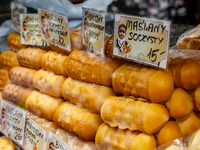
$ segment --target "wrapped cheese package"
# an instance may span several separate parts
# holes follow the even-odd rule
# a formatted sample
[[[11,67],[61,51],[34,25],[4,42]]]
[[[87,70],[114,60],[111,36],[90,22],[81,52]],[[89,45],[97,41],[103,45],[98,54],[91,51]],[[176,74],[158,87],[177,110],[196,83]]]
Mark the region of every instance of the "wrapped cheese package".
[[[200,50],[200,26],[197,26],[183,33],[179,38],[177,42],[177,44],[176,44],[179,49],[187,49],[196,50]]]
[[[188,117],[185,117],[180,119],[176,119],[176,121],[180,128],[183,135],[184,136],[186,136],[192,133],[198,129],[199,127],[200,129],[200,121],[198,117],[197,117],[195,113],[191,113]]]
[[[174,81],[171,72],[163,70],[159,70],[151,68],[148,68],[144,66],[140,66],[139,64],[134,64],[134,65],[127,63],[116,69],[113,75],[112,82],[113,88],[116,93],[122,94],[126,96],[129,96],[142,97],[149,100],[153,102],[161,102],[168,101],[170,98],[173,92],[174,88]]]
[[[98,149],[99,150],[155,150],[156,146],[156,142],[154,137],[155,136],[144,133],[136,132],[128,130],[124,130],[116,128],[111,127],[108,125],[104,123],[99,127],[95,139],[95,143]]]
[[[68,77],[65,81],[62,86],[62,94],[64,98],[64,99],[69,100],[69,102],[74,104],[78,106],[78,107],[82,107],[87,109],[90,110],[91,113],[95,113],[100,114],[101,107],[105,100],[110,96],[115,96],[116,94],[113,90],[112,88],[104,86],[98,85],[92,83],[88,83],[72,79],[73,78]]]
[[[73,104],[68,103],[70,102],[65,102],[56,109],[54,116],[54,122],[59,126],[68,131],[77,135],[81,138],[85,139],[87,141],[93,141],[95,138],[96,133],[98,128],[103,122],[101,118],[98,114],[92,114],[86,110],[81,108],[79,108]]]
[[[27,116],[28,116],[33,120],[45,130],[53,132],[57,131],[55,130],[59,128],[53,121],[48,120],[44,118],[42,118],[33,114],[29,112],[28,111]]]
[[[71,148],[74,150],[97,150],[95,143],[93,141],[89,142],[86,141],[80,138],[76,135],[60,128],[58,128],[55,132],[54,134],[65,143]]]
[[[13,67],[20,66],[20,65],[17,58],[17,53],[10,50],[7,50],[3,51],[0,55],[0,68],[6,69],[9,70]]]
[[[35,87],[33,85],[33,77],[36,72],[36,70],[23,67],[13,67],[10,71],[10,76],[9,74],[11,82],[13,83],[23,85],[31,88]]]
[[[62,97],[62,95],[61,91],[62,85],[66,78],[64,76],[60,75],[56,75],[51,72],[46,71],[42,69],[39,70],[34,74],[33,79],[33,84],[36,89],[40,90],[40,91],[55,97],[57,98]]]
[[[185,59],[193,59],[197,61],[199,64],[200,62],[200,51],[186,50],[178,50],[174,47],[171,47],[173,48],[169,50],[169,62],[171,58],[172,59],[178,59],[176,58]]]
[[[162,129],[161,129],[157,135],[158,143],[159,146],[167,143],[169,144],[169,142],[183,137],[182,133],[178,125],[175,121],[169,121],[169,123],[168,121]]]
[[[108,98],[107,98],[105,102],[103,104],[101,110],[101,116],[104,122],[108,124],[112,127],[119,127],[120,129],[124,129],[137,130],[148,133],[150,134],[155,133],[161,129],[169,119],[169,114],[167,110],[164,105],[158,104],[139,101],[136,101],[130,98],[112,96]]]
[[[32,91],[32,89],[26,88],[25,87],[10,83],[11,84],[8,84],[3,88],[2,97],[7,100],[24,108],[25,108],[25,103],[26,99]]]
[[[41,68],[40,61],[41,56],[47,51],[43,50],[39,49],[41,48],[34,48],[28,47],[30,48],[24,48],[20,49],[17,53],[17,57],[18,61],[21,66],[26,67],[33,69],[36,69],[37,70]]]
[[[46,119],[52,120],[53,122],[53,116],[55,111],[62,102],[63,104],[64,100],[61,98],[55,98],[51,96],[44,94],[38,91],[32,91],[27,98],[25,104],[25,108],[32,113],[40,117],[42,117]]]
[[[7,84],[11,82],[9,76],[9,71],[4,69],[0,69],[0,89],[1,89]]]
[[[14,32],[10,34],[7,39],[7,43],[10,48],[14,51],[16,52],[20,50],[21,48],[25,48],[29,46],[27,45],[25,45],[21,44],[21,37],[19,33],[18,32]]]
[[[119,60],[108,58],[109,59],[104,59],[93,54],[94,53],[79,50],[75,50],[69,55],[68,60],[66,64],[66,70],[68,75],[73,78],[81,81],[94,83],[103,85],[107,86],[111,86],[112,84],[112,75],[115,70],[116,69],[121,65],[121,61]]]
[[[188,59],[184,60],[185,59],[176,58],[178,59],[171,59],[169,62],[169,70],[172,72],[174,80],[175,86],[178,87],[184,88],[188,90],[190,90],[195,89],[199,84],[200,86],[200,80],[199,76],[200,72],[200,64],[196,61],[192,59]]]
[[[200,129],[196,130],[195,132],[191,134],[189,138],[188,147],[192,150],[199,150],[200,148]]]
[[[84,49],[84,46],[82,40],[82,30],[78,29],[69,29],[71,46],[71,52],[77,49]],[[67,55],[71,54],[70,53],[69,49],[68,51],[60,47],[56,46],[57,43],[56,42],[54,46],[54,44],[50,44],[50,46],[52,50],[57,52],[60,53]]]
[[[176,118],[174,119],[182,118],[192,113],[193,111],[193,102],[190,95],[183,89],[182,88],[179,88],[175,89],[170,99],[166,104],[167,107],[169,111],[171,117]]]
[[[67,56],[60,54],[56,53],[58,52],[49,51],[45,53],[44,53],[41,58],[40,61],[41,67],[46,70],[52,71],[57,74],[62,75],[67,77],[67,75],[65,69],[65,64],[68,58]]]

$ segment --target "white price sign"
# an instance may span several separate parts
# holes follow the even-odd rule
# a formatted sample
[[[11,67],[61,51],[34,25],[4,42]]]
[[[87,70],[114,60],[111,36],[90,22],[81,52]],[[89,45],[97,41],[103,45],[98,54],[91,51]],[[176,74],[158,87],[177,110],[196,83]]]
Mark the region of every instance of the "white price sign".
[[[44,150],[44,147],[46,135],[46,131],[42,128],[28,116],[26,117],[25,134],[25,138],[24,142],[25,148],[27,150],[31,149],[36,150]]]
[[[1,109],[0,113],[1,113],[0,117],[1,121],[1,129],[2,133],[6,135],[12,139],[16,142],[22,145],[23,145],[24,137],[24,129],[25,125],[26,111],[12,104],[11,104],[5,100],[2,99],[1,102]]]

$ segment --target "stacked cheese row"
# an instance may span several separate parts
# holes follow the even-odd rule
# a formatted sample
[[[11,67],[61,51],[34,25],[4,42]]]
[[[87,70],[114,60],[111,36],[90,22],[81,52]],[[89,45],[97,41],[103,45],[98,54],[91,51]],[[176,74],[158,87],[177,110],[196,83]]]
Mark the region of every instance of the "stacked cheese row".
[[[186,60],[175,59],[170,61],[169,66],[169,71],[156,69],[133,63],[124,63],[123,66],[120,59],[102,58],[91,53],[80,50],[75,50],[68,56],[51,51],[47,52],[40,49],[28,48],[22,48],[17,53],[17,59],[20,65],[29,68],[16,67],[11,69],[10,74],[10,78],[13,83],[35,88],[40,91],[22,92],[23,90],[13,87],[18,85],[8,84],[3,91],[3,97],[16,103],[27,109],[31,112],[39,116],[53,121],[59,126],[77,135],[81,138],[87,141],[95,140],[95,143],[98,149],[154,149],[158,146],[173,140],[190,134],[199,128],[200,122],[193,109],[197,111],[199,107],[198,88],[200,81],[198,77],[200,66],[196,61],[190,59]],[[112,46],[111,38],[106,42],[105,51],[109,51]],[[57,51],[62,52],[59,47],[51,47]],[[67,100],[64,104],[62,97]],[[17,92],[21,94],[12,94]],[[10,92],[13,88],[14,92]]]
[[[67,59],[67,56],[51,51],[48,52],[39,48],[27,48],[21,47],[20,49],[14,50],[18,52],[16,52],[9,50],[4,51],[0,56],[1,58],[1,68],[9,66],[9,75],[8,77],[11,83],[4,85],[2,94],[4,99],[8,100],[24,108],[40,117],[53,121],[53,117],[54,113],[58,106],[64,102],[61,92],[61,87],[67,76],[66,72],[64,71],[65,67],[65,63]],[[92,114],[83,109],[78,108],[79,112],[87,114],[86,116],[87,121],[83,121],[82,118],[76,118],[78,122],[85,124],[89,121],[94,121],[90,119],[97,118],[101,121],[100,116]],[[20,38],[17,37],[21,35],[15,33],[8,36],[8,44],[14,45],[10,47],[15,47],[15,45],[19,39]],[[75,146],[80,149],[86,147],[90,147],[91,143],[84,140],[79,140],[79,145]],[[95,127],[94,132],[96,131],[101,122],[98,125],[98,122]],[[80,127],[79,132],[82,132],[82,127]],[[91,149],[97,149],[93,145]],[[76,125],[73,120],[70,122]],[[11,41],[9,39],[10,36],[12,36]],[[18,65],[9,65],[14,63]],[[77,37],[76,33],[72,34]],[[77,127],[75,126],[72,129]],[[73,116],[73,114],[70,115]]]

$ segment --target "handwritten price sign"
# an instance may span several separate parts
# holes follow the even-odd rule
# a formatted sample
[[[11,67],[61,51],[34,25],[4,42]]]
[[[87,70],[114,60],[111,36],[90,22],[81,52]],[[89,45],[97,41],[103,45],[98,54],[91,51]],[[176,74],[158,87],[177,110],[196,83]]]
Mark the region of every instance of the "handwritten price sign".
[[[157,20],[153,19],[139,17],[133,16],[127,16],[123,15],[115,14],[115,23],[114,38],[113,55],[119,57],[124,58],[129,60],[133,60],[137,61],[158,67],[166,69],[167,65],[168,55],[169,44],[170,22],[170,21]]]
[[[3,133],[8,136],[16,142],[22,145],[23,145],[24,136],[24,132],[25,122],[26,112],[23,110],[7,102],[5,101],[7,100],[2,100],[1,103],[1,129],[2,133]]]
[[[39,8],[38,7],[38,11],[41,28],[42,39],[48,42],[64,49],[67,51],[71,52],[71,48],[69,31],[68,20],[67,16],[66,16],[52,12]]]
[[[22,44],[34,45],[34,46],[38,45],[39,46],[43,46],[48,45],[46,41],[42,40],[41,31],[41,29],[39,21],[39,15],[37,14],[20,14],[20,26],[21,24],[20,28],[21,41]]]
[[[26,118],[25,135],[24,146],[25,144],[25,149],[29,150],[30,149],[44,150],[44,147],[46,135],[46,131],[43,129],[28,116]]]
[[[24,14],[27,13],[27,8],[23,6],[13,2],[11,2],[11,14],[12,28],[18,32],[20,32],[20,14]]]
[[[82,8],[83,21],[82,25],[83,24],[82,28],[83,30],[83,44],[87,46],[90,50],[98,54],[103,55],[104,55],[104,44],[105,26],[105,11],[93,9],[86,8]]]

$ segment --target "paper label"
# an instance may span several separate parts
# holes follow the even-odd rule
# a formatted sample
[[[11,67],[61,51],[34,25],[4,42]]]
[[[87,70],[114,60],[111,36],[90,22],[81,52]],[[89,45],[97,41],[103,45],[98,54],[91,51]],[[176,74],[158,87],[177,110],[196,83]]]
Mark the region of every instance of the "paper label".
[[[27,8],[18,4],[17,4],[13,2],[11,2],[11,16],[12,24],[12,28],[18,32],[20,32],[20,16],[18,15],[22,14],[27,13]]]
[[[26,118],[25,132],[25,136],[24,145],[26,150],[31,150],[29,149],[38,150],[44,150],[44,147],[46,135],[46,131],[43,129],[28,116]]]
[[[57,137],[53,134],[54,133],[49,132],[48,139],[48,144],[46,150],[72,150],[70,147]]]
[[[9,103],[2,99],[1,102],[1,121],[1,129],[2,133],[6,135],[12,139],[16,142],[22,145],[23,145],[24,137],[24,131],[25,123],[26,111],[23,110],[17,107],[12,104]]]
[[[82,10],[83,16],[83,24],[82,28],[83,30],[83,44],[87,46],[90,50],[102,55],[104,55],[104,44],[105,26],[105,11],[98,10],[92,9],[83,8]]]
[[[39,19],[39,15],[37,14],[20,14],[20,22],[21,28],[20,26],[21,36],[21,43],[23,44],[34,45],[43,46],[47,45],[47,42],[43,40],[42,41],[41,33],[41,29]]]
[[[133,16],[130,16],[115,14],[115,21],[114,38],[113,55],[116,56],[130,60],[134,60],[151,65],[162,68],[166,69],[167,65],[168,55],[169,43],[170,25],[170,21],[157,20],[153,19],[146,18]]]
[[[39,8],[38,9],[38,13],[40,17],[40,22],[42,34],[42,39],[50,43],[55,45],[56,46],[60,47],[70,52],[71,52],[70,40],[69,31],[68,20],[67,16],[62,15],[55,13]]]

